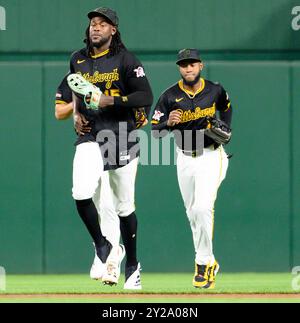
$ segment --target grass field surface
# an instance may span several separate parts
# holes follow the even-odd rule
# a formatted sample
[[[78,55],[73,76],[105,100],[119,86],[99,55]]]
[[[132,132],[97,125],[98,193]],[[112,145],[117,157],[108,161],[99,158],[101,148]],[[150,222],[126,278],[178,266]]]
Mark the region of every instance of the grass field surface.
[[[191,283],[192,279],[192,274],[165,273],[161,274],[142,273],[142,278],[143,290],[138,292],[134,291],[123,291],[124,278],[122,276],[119,283],[116,287],[104,286],[99,282],[90,280],[88,275],[8,275],[6,278],[6,290],[0,293],[0,302],[77,302],[116,303],[158,303],[162,302],[171,303],[227,302],[295,302],[300,303],[300,295],[296,291],[292,289],[292,281],[294,277],[290,274],[282,274],[268,273],[260,274],[250,273],[232,274],[226,273],[218,275],[216,287],[214,290],[204,290],[194,288]]]

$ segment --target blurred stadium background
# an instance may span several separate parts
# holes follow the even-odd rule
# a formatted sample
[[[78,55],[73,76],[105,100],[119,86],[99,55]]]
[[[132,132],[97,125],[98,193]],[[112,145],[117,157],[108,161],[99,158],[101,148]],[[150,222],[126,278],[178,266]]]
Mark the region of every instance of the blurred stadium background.
[[[215,252],[224,272],[287,272],[300,263],[300,203],[300,153],[298,140],[300,109],[300,32],[292,29],[292,9],[298,1],[286,0],[147,0],[73,1],[51,0],[1,0],[0,5],[6,9],[6,31],[0,31],[0,93],[1,97],[0,154],[0,264],[9,273],[87,273],[93,256],[91,242],[76,212],[71,195],[71,177],[75,135],[70,121],[56,121],[54,117],[54,103],[56,87],[68,69],[68,60],[71,52],[84,46],[82,42],[88,22],[86,14],[90,9],[101,6],[110,6],[118,12],[122,37],[128,48],[134,51],[144,64],[157,100],[163,90],[180,78],[174,61],[180,48],[195,47],[199,49],[206,64],[204,77],[222,83],[229,93],[234,107],[233,138],[227,150],[235,156],[231,159],[227,178],[219,192],[216,208],[215,233]],[[137,212],[139,219],[139,256],[145,272],[192,272],[194,258],[191,235],[178,187],[175,166],[140,166],[138,173],[136,195]]]

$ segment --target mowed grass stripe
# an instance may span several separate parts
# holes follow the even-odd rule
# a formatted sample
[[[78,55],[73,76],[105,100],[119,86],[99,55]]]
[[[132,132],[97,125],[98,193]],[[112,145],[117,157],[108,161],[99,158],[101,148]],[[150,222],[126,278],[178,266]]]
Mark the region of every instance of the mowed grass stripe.
[[[293,293],[298,292],[292,289],[292,280],[296,277],[288,273],[236,273],[232,274],[226,273],[222,273],[217,276],[217,281],[216,288],[210,291],[194,288],[192,285],[192,274],[180,273],[168,273],[160,274],[142,273],[142,278],[143,290],[139,294],[228,294],[240,293],[253,294]],[[89,275],[8,275],[6,285],[7,287],[5,292],[0,292],[0,295],[4,293],[7,294],[123,294],[129,291],[123,291],[124,277],[122,276],[118,285],[114,287],[104,286],[99,282],[90,280]],[[136,294],[136,291],[131,292]]]

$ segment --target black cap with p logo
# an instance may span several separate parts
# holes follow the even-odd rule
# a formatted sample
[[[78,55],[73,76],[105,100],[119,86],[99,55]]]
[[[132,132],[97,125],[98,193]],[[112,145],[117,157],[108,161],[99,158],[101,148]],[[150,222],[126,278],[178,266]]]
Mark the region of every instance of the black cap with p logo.
[[[199,51],[196,49],[183,49],[178,52],[178,57],[176,63],[178,65],[182,62],[186,60],[189,60],[201,62],[201,59],[199,55]]]

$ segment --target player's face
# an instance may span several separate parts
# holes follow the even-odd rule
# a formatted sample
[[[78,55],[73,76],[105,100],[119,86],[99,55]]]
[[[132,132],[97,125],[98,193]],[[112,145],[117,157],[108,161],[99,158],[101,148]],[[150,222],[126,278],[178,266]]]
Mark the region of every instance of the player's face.
[[[112,36],[116,33],[116,28],[105,20],[105,18],[99,17],[95,17],[91,19],[89,33],[90,31],[90,40],[94,47],[99,48],[111,41]]]
[[[187,60],[188,61],[183,61],[179,66],[180,73],[183,78],[187,83],[191,83],[195,81],[199,76],[203,67],[203,64],[200,62],[195,61],[191,61]]]

